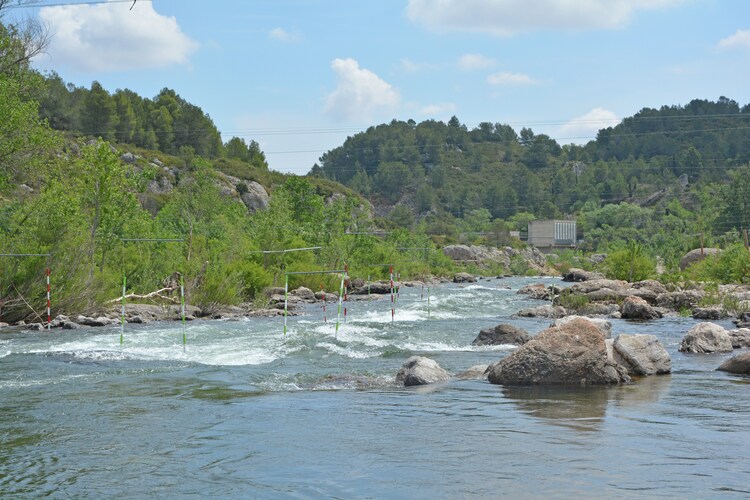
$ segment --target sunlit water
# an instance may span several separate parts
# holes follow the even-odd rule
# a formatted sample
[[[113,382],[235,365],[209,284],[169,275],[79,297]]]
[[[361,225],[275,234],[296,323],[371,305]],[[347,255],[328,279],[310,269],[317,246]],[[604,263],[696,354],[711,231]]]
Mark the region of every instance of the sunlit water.
[[[391,299],[348,302],[346,322],[335,332],[336,305],[328,303],[326,323],[320,305],[306,307],[300,316],[290,317],[287,337],[283,336],[283,318],[189,322],[183,350],[181,324],[126,325],[122,347],[119,328],[0,333],[0,495],[107,498],[114,497],[267,497],[404,498],[521,497],[705,497],[750,495],[750,379],[714,371],[728,355],[689,356],[676,352],[681,337],[695,323],[692,319],[666,319],[643,324],[614,321],[614,333],[654,333],[673,356],[673,375],[647,378],[625,387],[586,389],[508,389],[480,381],[458,381],[422,388],[400,388],[393,379],[404,360],[412,354],[426,355],[454,374],[473,365],[494,363],[513,350],[511,346],[471,347],[478,330],[508,321],[534,334],[548,326],[549,320],[512,318],[519,309],[540,304],[515,293],[522,285],[533,282],[560,283],[549,278],[489,280],[467,286],[447,285],[431,288],[428,313],[426,290],[403,288],[391,323]]]

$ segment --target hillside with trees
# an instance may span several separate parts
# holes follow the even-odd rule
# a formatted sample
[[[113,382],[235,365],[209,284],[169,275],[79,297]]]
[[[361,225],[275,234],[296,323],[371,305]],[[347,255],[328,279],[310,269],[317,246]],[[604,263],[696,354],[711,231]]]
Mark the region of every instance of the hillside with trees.
[[[50,254],[49,260],[5,258],[0,264],[0,299],[5,319],[39,318],[28,303],[42,304],[46,264],[54,267],[55,312],[80,312],[100,309],[117,297],[125,274],[129,293],[153,292],[177,271],[185,276],[188,299],[208,314],[218,306],[263,301],[262,289],[282,283],[284,270],[337,269],[346,263],[354,274],[385,278],[388,270],[371,264],[393,262],[405,276],[449,273],[457,267],[439,251],[441,245],[455,242],[521,246],[522,242],[509,238],[509,229],[524,230],[529,220],[544,218],[576,218],[585,238],[577,254],[563,255],[560,267],[581,261],[581,252],[605,252],[645,261],[643,276],[653,277],[657,256],[676,280],[687,276],[676,268],[680,256],[699,245],[742,248],[743,231],[750,223],[749,108],[726,98],[645,110],[604,131],[586,145],[561,145],[549,136],[488,121],[470,130],[455,117],[448,121],[396,121],[371,127],[323,155],[306,178],[272,172],[257,142],[234,137],[225,142],[208,114],[167,87],[150,99],[126,89],[110,92],[94,81],[88,89],[67,84],[57,74],[42,75],[30,68],[30,59],[45,46],[44,32],[35,26],[0,24],[0,253]],[[731,262],[706,267],[690,278],[747,281],[748,253],[734,251]],[[178,246],[125,244],[126,239],[181,239]],[[297,277],[291,284],[335,288],[331,279]],[[256,253],[262,251],[318,247],[317,251],[285,255]],[[428,248],[413,256],[401,248]],[[525,272],[523,266],[494,272]]]
[[[604,251],[636,238],[672,261],[686,251],[699,245],[701,234],[706,245],[740,241],[740,233],[750,225],[750,210],[746,202],[750,187],[750,109],[722,96],[717,101],[695,100],[683,106],[665,106],[657,110],[646,108],[616,126],[599,131],[596,139],[585,145],[559,145],[554,139],[525,127],[517,133],[508,124],[485,122],[470,130],[454,116],[448,123],[437,121],[394,121],[374,127],[348,138],[343,145],[324,154],[309,175],[335,180],[370,198],[391,225],[420,229],[432,235],[447,235],[449,241],[460,239],[461,234],[485,233],[497,228],[523,229],[530,218],[577,218],[585,236],[585,248]]]

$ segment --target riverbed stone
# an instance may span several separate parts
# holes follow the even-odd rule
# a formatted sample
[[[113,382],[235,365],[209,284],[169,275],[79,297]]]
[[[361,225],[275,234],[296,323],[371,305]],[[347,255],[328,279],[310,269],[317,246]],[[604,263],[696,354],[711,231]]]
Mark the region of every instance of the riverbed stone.
[[[722,363],[717,370],[732,373],[750,375],[750,351],[736,355]]]
[[[477,337],[472,341],[472,345],[478,346],[495,345],[522,345],[530,340],[528,333],[524,330],[509,324],[500,324],[492,328],[482,329]]]
[[[621,314],[623,319],[640,320],[651,320],[660,318],[661,314],[656,311],[647,301],[639,297],[631,296],[625,298],[621,306]]]
[[[705,320],[717,320],[722,319],[727,317],[727,313],[722,306],[714,305],[716,306],[702,307],[698,307],[694,308],[692,312],[692,316],[694,319]]]
[[[602,279],[605,277],[601,274],[596,272],[586,271],[582,269],[572,268],[562,275],[562,281],[569,282],[583,282],[593,280]]]
[[[310,289],[306,287],[300,286],[292,291],[291,294],[300,299],[305,301],[314,302],[315,300],[315,296],[314,292]]]
[[[696,325],[688,331],[682,340],[679,349],[680,352],[697,353],[730,352],[733,350],[731,338],[726,329],[719,325],[708,322],[704,322]]]
[[[529,317],[558,318],[564,317],[567,313],[566,309],[561,306],[542,305],[536,307],[522,310],[517,313],[518,316],[523,317]]]
[[[551,290],[547,288],[544,284],[529,284],[519,289],[517,293],[519,294],[526,295],[530,298],[536,300],[551,300],[552,296]]]
[[[671,373],[671,358],[656,336],[647,334],[620,334],[614,339],[613,348],[614,360],[626,368],[631,375],[650,375]]]
[[[477,281],[476,279],[477,278],[472,275],[468,273],[461,272],[455,274],[453,280],[454,283],[473,283]]]
[[[489,367],[488,378],[491,383],[506,385],[603,385],[618,384],[631,381],[626,369],[608,358],[605,337],[595,325],[586,319],[578,318],[562,326],[551,327],[543,331],[505,358]]]
[[[740,328],[728,331],[731,339],[732,345],[734,349],[743,348],[750,348],[750,329],[746,328]]]
[[[434,360],[420,356],[412,356],[406,360],[399,371],[396,376],[396,381],[406,386],[412,386],[425,385],[448,380],[451,378],[449,373],[438,365]]]

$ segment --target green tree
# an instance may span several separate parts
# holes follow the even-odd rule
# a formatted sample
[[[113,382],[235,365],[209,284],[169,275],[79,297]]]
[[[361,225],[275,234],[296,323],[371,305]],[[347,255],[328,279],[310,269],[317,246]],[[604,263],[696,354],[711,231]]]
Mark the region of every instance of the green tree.
[[[80,119],[84,134],[103,138],[107,140],[112,139],[116,124],[115,104],[109,93],[103,88],[99,82],[93,81],[88,93],[85,98]]]

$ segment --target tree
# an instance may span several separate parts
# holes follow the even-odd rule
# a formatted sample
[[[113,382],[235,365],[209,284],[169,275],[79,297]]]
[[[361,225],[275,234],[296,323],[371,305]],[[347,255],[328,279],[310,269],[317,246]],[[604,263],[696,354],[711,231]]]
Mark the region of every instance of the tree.
[[[99,82],[94,81],[85,99],[80,120],[84,133],[91,136],[100,137],[108,140],[112,138],[116,123],[115,104],[109,93],[103,88]]]

